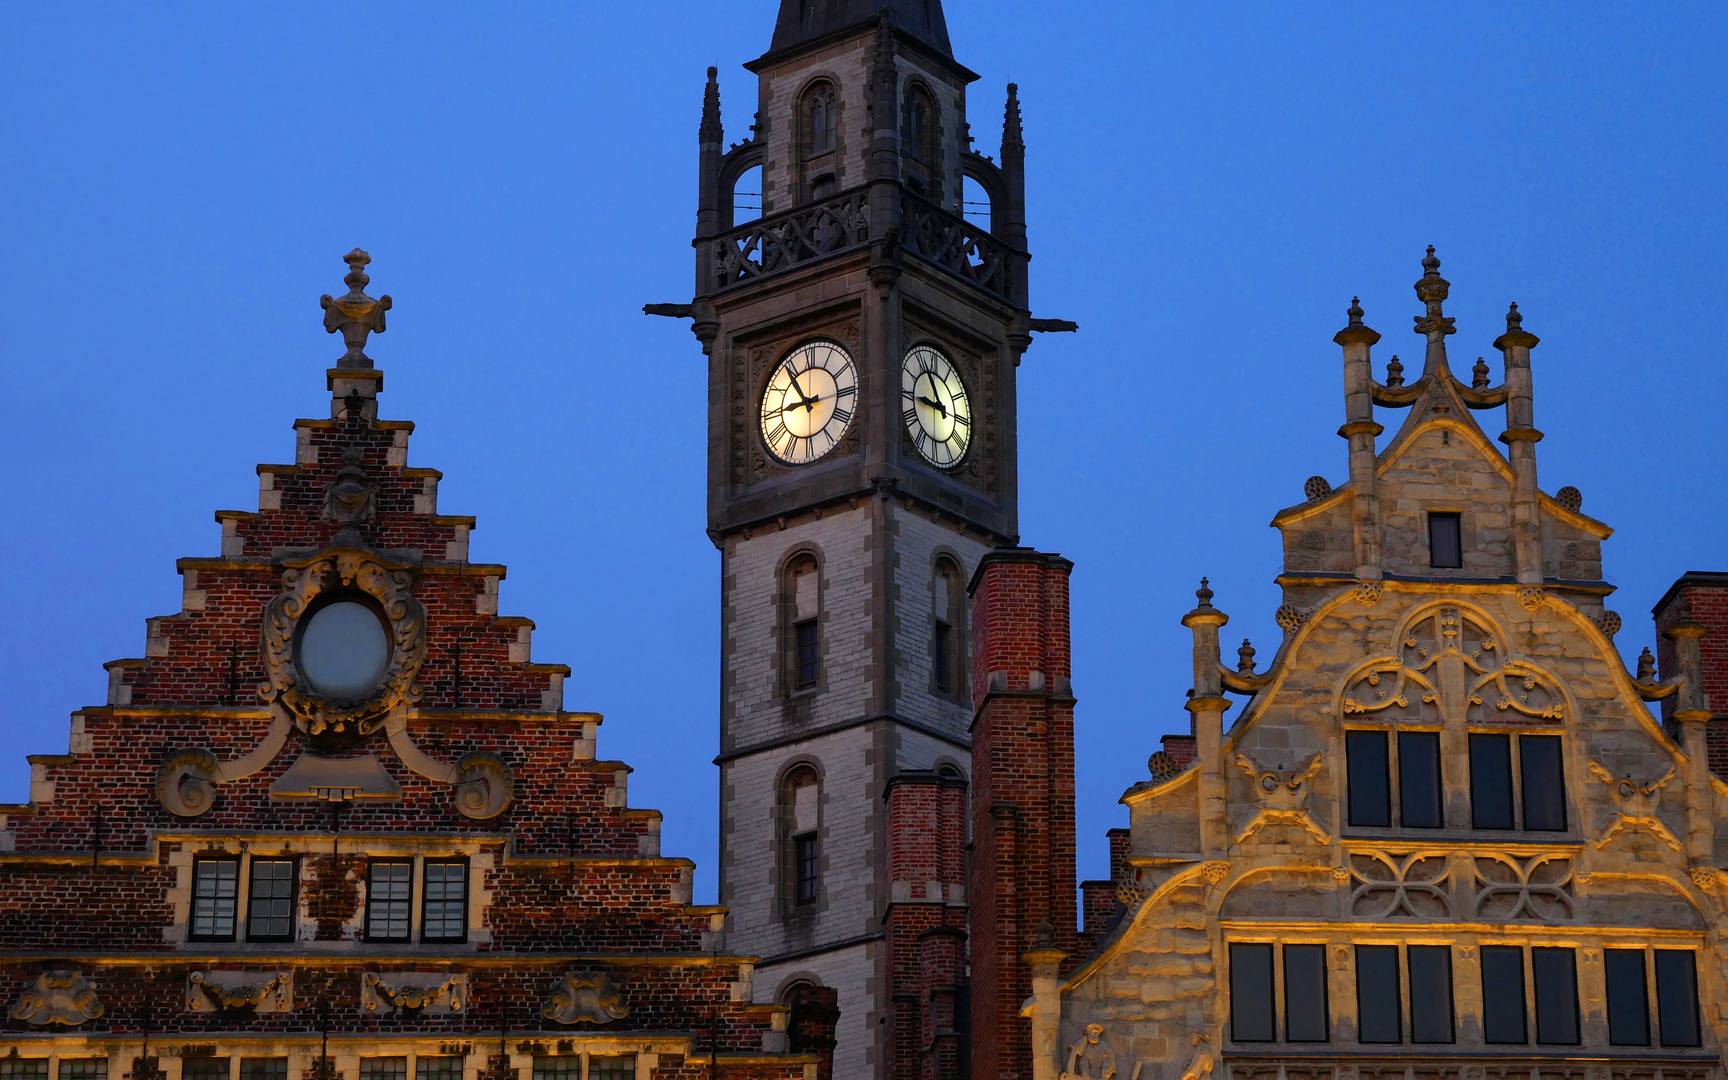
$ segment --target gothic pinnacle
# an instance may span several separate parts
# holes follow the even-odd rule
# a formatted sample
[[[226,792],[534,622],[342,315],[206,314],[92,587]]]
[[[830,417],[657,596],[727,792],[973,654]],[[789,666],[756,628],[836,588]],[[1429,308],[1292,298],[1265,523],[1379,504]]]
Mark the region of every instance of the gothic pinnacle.
[[[350,291],[338,299],[326,294],[321,297],[321,307],[325,310],[324,327],[328,333],[342,332],[347,351],[337,362],[337,367],[371,369],[373,361],[363,352],[369,333],[386,331],[385,313],[392,308],[392,299],[388,294],[375,299],[367,295],[364,290],[370,279],[363,269],[372,260],[368,253],[357,247],[343,258],[351,269],[344,279]]]
[[[1017,83],[1009,82],[1007,86],[1001,154],[1005,162],[1011,153],[1023,155],[1025,148],[1020,107],[1017,94]]]
[[[719,145],[724,139],[720,110],[720,101],[716,67],[710,66],[707,70],[707,80],[704,96],[702,115],[699,131],[699,143]]]

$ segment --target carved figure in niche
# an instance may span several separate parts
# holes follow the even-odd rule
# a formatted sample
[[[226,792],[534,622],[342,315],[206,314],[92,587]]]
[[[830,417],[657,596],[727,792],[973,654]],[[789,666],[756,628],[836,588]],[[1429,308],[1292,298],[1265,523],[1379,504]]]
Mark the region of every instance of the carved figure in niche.
[[[1080,1039],[1070,1045],[1067,1066],[1062,1075],[1062,1080],[1110,1080],[1118,1073],[1114,1053],[1108,1044],[1101,1041],[1104,1028],[1095,1023],[1087,1025]]]
[[[622,1003],[621,995],[606,975],[574,972],[566,974],[554,990],[542,1011],[543,1016],[557,1023],[569,1025],[581,1022],[604,1024],[626,1017],[630,1010]]]
[[[105,1014],[105,1007],[98,999],[94,986],[78,971],[55,970],[41,973],[21,995],[10,1013],[11,1018],[36,1026],[58,1024],[76,1026]]]
[[[1684,851],[1681,843],[1659,818],[1657,810],[1662,790],[1678,775],[1672,766],[1658,781],[1639,783],[1629,777],[1617,778],[1597,761],[1591,761],[1589,767],[1593,776],[1607,786],[1615,806],[1616,820],[1596,841],[1597,849],[1603,848],[1622,833],[1634,829],[1642,829],[1651,833],[1677,853]]]
[[[343,466],[326,492],[323,509],[323,520],[345,524],[361,524],[374,522],[376,515],[376,486],[368,482],[366,470],[362,467],[364,447],[351,445],[342,450]]]
[[[1179,1080],[1202,1080],[1213,1073],[1217,1061],[1207,1033],[1197,1030],[1192,1033],[1192,1041],[1195,1049]]]
[[[1483,625],[1479,618],[1456,607],[1447,606],[1422,612],[1397,635],[1397,655],[1380,657],[1366,662],[1347,678],[1338,705],[1343,715],[1363,715],[1391,708],[1409,709],[1413,695],[1424,705],[1436,706],[1445,718],[1455,722],[1494,720],[1488,709],[1551,720],[1565,719],[1564,699],[1545,674],[1527,663],[1506,658],[1499,634]]]
[[[1236,761],[1253,782],[1260,804],[1236,837],[1236,842],[1241,843],[1258,830],[1268,825],[1277,824],[1300,826],[1322,844],[1329,843],[1331,838],[1310,816],[1305,807],[1310,788],[1308,781],[1321,770],[1323,755],[1317,752],[1301,769],[1282,770],[1262,768],[1245,754],[1238,753]]]
[[[218,1011],[286,1011],[291,976],[286,973],[278,973],[267,980],[250,982],[224,980],[215,972],[193,972],[188,978],[189,990],[186,1008],[195,1012]]]

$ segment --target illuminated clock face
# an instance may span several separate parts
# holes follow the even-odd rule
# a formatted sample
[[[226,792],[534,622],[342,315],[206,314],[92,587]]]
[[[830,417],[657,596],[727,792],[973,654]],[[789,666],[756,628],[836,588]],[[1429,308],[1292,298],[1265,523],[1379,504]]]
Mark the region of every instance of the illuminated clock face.
[[[780,362],[769,380],[761,400],[760,419],[762,437],[773,456],[786,464],[799,465],[816,461],[833,450],[847,430],[857,409],[857,372],[851,356],[839,345],[828,341],[813,341],[800,346]]]
[[[972,437],[972,415],[965,387],[956,368],[941,352],[927,345],[918,345],[909,351],[903,364],[902,379],[902,412],[907,431],[918,451],[926,460],[940,468],[952,468],[963,459]]]

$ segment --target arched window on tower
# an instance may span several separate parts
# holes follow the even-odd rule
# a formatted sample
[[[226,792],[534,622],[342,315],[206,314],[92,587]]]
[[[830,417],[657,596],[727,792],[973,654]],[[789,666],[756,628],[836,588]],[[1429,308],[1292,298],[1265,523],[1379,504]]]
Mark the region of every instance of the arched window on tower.
[[[795,908],[816,903],[820,896],[821,870],[820,829],[820,783],[816,770],[806,764],[789,771],[782,783],[780,806],[784,829],[783,880],[787,883],[786,896],[791,907]]]
[[[991,231],[993,206],[989,192],[979,181],[967,175],[963,180],[963,215],[965,219],[987,232]]]
[[[784,632],[785,640],[783,664],[787,689],[793,693],[817,688],[821,678],[820,647],[820,609],[819,564],[813,555],[801,554],[786,565],[783,582]]]
[[[934,103],[929,94],[923,87],[915,85],[909,88],[904,98],[901,131],[901,145],[907,184],[917,193],[930,197],[934,189],[938,153],[937,121]]]
[[[963,681],[962,632],[965,616],[965,591],[958,566],[951,558],[944,557],[937,559],[933,584],[933,637],[932,644],[933,684],[937,693],[958,701],[963,699]]]
[[[823,81],[814,84],[805,92],[800,109],[805,182],[811,201],[821,201],[832,195],[837,187],[837,169],[834,157],[836,147],[838,118],[836,93],[831,83]]]
[[[734,183],[732,193],[732,224],[736,226],[761,217],[763,204],[763,169],[759,164],[743,171]]]

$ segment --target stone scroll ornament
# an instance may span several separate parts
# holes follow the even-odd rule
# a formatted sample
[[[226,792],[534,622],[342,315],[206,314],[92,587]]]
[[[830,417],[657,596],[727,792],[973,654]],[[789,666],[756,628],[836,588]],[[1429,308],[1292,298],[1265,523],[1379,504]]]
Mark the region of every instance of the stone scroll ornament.
[[[388,981],[377,973],[369,972],[362,977],[362,1009],[368,1013],[388,1012],[394,1010],[426,1010],[459,1012],[464,1009],[467,998],[467,976],[459,975],[439,977],[422,974],[407,974],[398,981]]]
[[[293,715],[300,730],[314,736],[326,733],[367,735],[379,729],[392,710],[418,703],[423,692],[415,683],[427,652],[425,609],[412,594],[412,577],[406,567],[360,549],[336,548],[305,559],[288,561],[282,577],[283,591],[267,605],[261,632],[261,654],[270,680],[258,688],[264,700],[283,703]],[[354,589],[376,600],[389,620],[393,639],[392,656],[383,681],[365,697],[354,701],[334,701],[319,693],[296,669],[292,650],[298,623],[319,595],[334,589]]]
[[[1308,781],[1321,770],[1323,755],[1316,753],[1302,769],[1281,770],[1262,768],[1245,754],[1238,753],[1236,761],[1253,782],[1260,804],[1236,836],[1236,843],[1243,843],[1254,833],[1268,825],[1298,825],[1322,844],[1330,843],[1330,834],[1323,830],[1307,811],[1305,806],[1310,787]]]
[[[1528,663],[1506,657],[1498,634],[1458,608],[1446,607],[1424,612],[1399,633],[1397,655],[1368,660],[1348,677],[1338,705],[1343,715],[1364,715],[1392,708],[1409,709],[1413,697],[1446,713],[1451,711],[1475,721],[1494,722],[1494,712],[1551,721],[1565,719],[1564,695],[1555,689],[1547,675]]]
[[[1616,777],[1597,761],[1590,761],[1589,766],[1591,774],[1606,786],[1614,803],[1615,821],[1596,841],[1597,849],[1604,848],[1624,832],[1639,830],[1649,832],[1677,853],[1683,852],[1682,844],[1660,819],[1658,809],[1662,791],[1678,774],[1672,766],[1660,779],[1641,783],[1628,777]]]
[[[563,977],[542,1009],[543,1016],[557,1023],[568,1025],[585,1022],[603,1024],[626,1017],[630,1011],[622,1002],[621,995],[605,974],[570,972]]]
[[[98,998],[94,986],[78,971],[55,970],[41,973],[22,994],[10,1012],[11,1018],[36,1026],[55,1024],[76,1026],[104,1015],[105,1007]]]
[[[217,973],[193,972],[188,978],[187,1008],[192,1011],[252,1012],[286,1011],[291,984],[291,975],[286,972],[276,973],[272,978],[242,982],[222,979]]]

